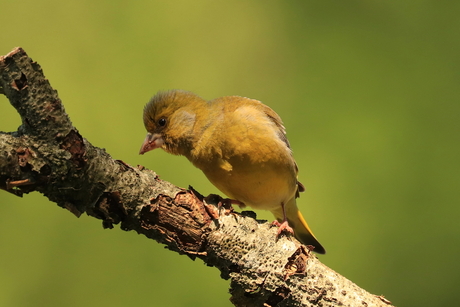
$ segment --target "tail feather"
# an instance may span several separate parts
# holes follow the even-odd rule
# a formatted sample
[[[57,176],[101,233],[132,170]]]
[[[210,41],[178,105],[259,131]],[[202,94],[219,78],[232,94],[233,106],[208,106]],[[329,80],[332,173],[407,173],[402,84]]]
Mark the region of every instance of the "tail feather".
[[[302,244],[314,246],[314,250],[313,251],[319,254],[325,254],[326,252],[323,246],[318,241],[309,227],[303,216],[297,207],[296,202],[294,197],[292,200],[288,202],[285,206],[285,210],[287,218],[288,223],[294,230],[294,235]],[[284,215],[283,210],[281,204],[279,209],[271,211],[279,222],[284,222]]]
[[[297,239],[301,242],[306,245],[311,245],[315,247],[313,251],[320,254],[325,254],[326,252],[323,246],[319,242],[316,238],[299,210],[297,210],[297,214],[295,219],[292,221],[288,215],[288,220],[289,224],[291,224],[294,229],[294,234]]]

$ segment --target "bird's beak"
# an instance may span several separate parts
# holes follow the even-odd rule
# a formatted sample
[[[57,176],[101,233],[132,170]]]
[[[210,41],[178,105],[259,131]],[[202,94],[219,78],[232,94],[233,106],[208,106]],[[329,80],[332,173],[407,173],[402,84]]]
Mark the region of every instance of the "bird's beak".
[[[148,133],[143,143],[139,152],[140,156],[147,152],[160,147],[164,144],[164,141],[161,135],[162,134],[154,134]]]

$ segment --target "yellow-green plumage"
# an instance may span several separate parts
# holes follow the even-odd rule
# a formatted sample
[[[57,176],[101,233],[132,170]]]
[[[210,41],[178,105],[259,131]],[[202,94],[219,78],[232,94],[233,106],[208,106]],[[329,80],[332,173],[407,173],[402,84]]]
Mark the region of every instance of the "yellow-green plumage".
[[[281,118],[271,109],[257,100],[236,96],[221,97],[208,102],[193,93],[179,90],[161,92],[154,96],[144,109],[144,123],[148,133],[141,150],[141,154],[159,147],[170,153],[185,156],[198,168],[202,170],[208,179],[220,190],[229,197],[256,209],[270,210],[280,222],[285,220],[282,204],[285,206],[286,217],[296,236],[302,243],[315,246],[314,252],[325,253],[324,249],[314,236],[297,208],[296,198],[303,188],[297,181],[297,167],[287,140]]]

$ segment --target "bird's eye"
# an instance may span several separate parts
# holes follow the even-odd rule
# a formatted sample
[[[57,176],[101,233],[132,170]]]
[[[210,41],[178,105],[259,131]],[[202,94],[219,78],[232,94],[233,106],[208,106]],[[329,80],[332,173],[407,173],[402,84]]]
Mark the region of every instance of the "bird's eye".
[[[158,121],[158,125],[162,127],[166,125],[166,119],[164,118],[160,118]]]

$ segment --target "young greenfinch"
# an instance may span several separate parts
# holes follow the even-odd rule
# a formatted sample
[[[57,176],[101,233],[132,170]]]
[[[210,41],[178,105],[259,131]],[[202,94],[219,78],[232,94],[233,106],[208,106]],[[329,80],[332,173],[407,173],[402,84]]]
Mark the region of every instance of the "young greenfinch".
[[[297,207],[296,199],[304,189],[297,179],[298,168],[292,154],[281,118],[270,108],[259,101],[239,96],[230,96],[218,98],[208,102],[191,92],[180,90],[173,90],[157,93],[144,108],[143,118],[145,127],[148,132],[140,151],[140,155],[157,148],[161,148],[169,153],[184,156],[205,174],[208,179],[221,191],[232,199],[256,209],[271,210],[278,222],[280,234],[282,230],[291,231],[303,244],[312,245],[317,253],[324,254],[325,250],[315,237]]]

